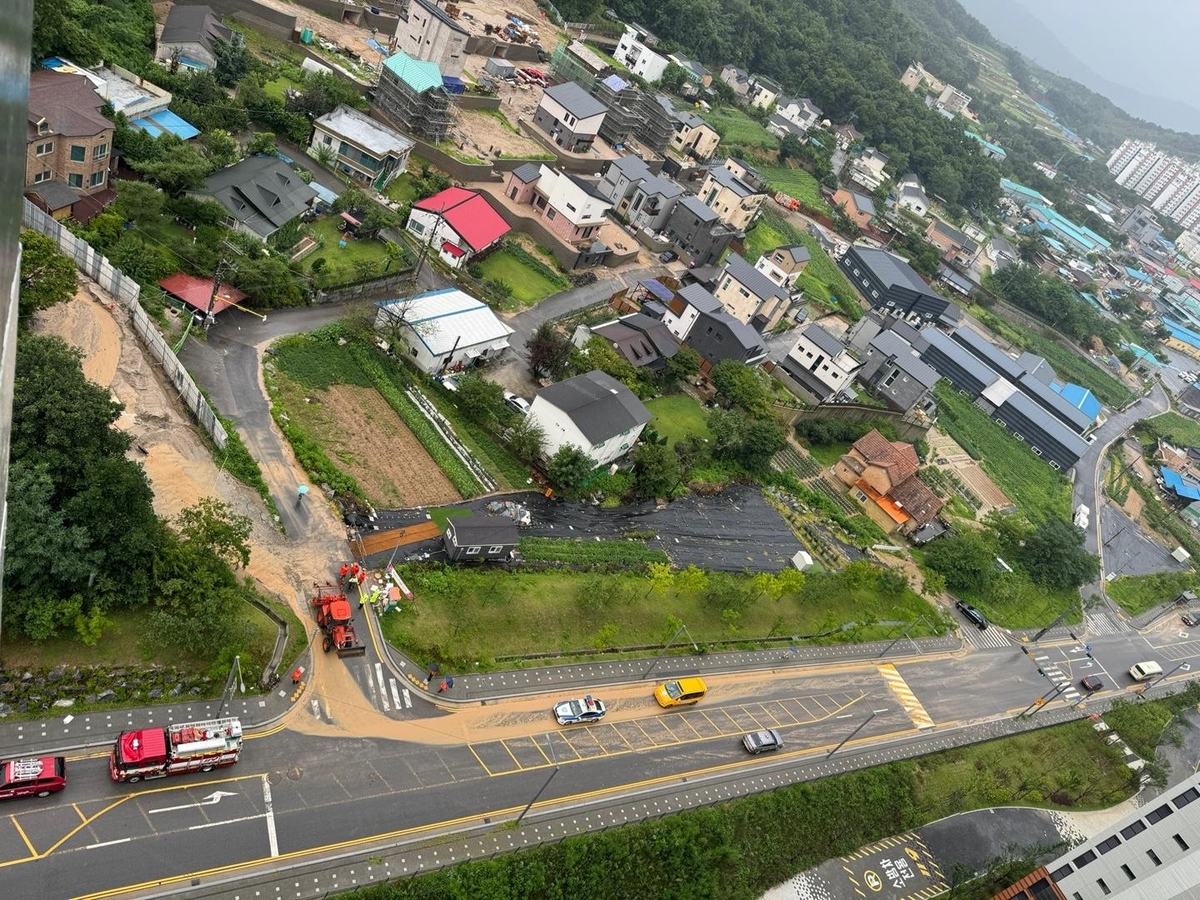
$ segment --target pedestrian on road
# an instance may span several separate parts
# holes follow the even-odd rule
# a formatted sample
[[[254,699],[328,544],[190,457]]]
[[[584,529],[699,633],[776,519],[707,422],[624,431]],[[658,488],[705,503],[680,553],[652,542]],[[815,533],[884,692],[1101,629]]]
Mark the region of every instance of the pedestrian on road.
[[[448,680],[445,679],[441,681],[438,691],[439,694],[447,690],[448,686]]]
[[[298,667],[293,670],[292,675],[292,682],[293,686],[297,686],[302,678],[303,671],[301,667]]]
[[[438,671],[436,665],[431,665],[429,668],[427,680],[426,679],[427,687],[431,685],[433,680],[436,676]]]

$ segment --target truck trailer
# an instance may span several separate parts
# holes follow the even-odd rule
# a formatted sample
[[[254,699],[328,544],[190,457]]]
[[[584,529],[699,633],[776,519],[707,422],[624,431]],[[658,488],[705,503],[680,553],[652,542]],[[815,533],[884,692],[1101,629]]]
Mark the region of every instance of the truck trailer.
[[[243,739],[241,722],[236,718],[224,718],[121,732],[110,753],[110,775],[114,781],[135,783],[142,780],[195,771],[207,772],[215,768],[234,765],[240,757]]]

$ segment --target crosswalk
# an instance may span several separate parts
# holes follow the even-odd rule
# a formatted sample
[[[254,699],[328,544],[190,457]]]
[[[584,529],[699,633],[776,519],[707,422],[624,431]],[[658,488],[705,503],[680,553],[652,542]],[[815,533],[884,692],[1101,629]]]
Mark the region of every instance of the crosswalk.
[[[974,648],[980,650],[1011,648],[1014,642],[1011,636],[1006,630],[993,625],[981,631],[972,624],[964,622],[960,629],[963,640]]]
[[[410,690],[389,672],[385,672],[382,662],[373,662],[354,669],[355,678],[365,690],[373,705],[385,713],[399,713],[413,706]]]
[[[1106,611],[1085,612],[1085,623],[1087,635],[1122,634],[1125,630],[1125,626],[1117,619],[1113,613]]]
[[[1050,656],[1043,654],[1033,655],[1034,660],[1039,668],[1056,687],[1062,687],[1061,691],[1056,699],[1062,699],[1071,704],[1078,702],[1081,698],[1079,691],[1075,688],[1073,678],[1062,671],[1057,663],[1051,661]]]

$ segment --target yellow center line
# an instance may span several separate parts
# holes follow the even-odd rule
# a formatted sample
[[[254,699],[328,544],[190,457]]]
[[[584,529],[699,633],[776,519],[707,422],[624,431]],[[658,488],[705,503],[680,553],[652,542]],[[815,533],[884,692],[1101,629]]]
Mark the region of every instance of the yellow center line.
[[[29,859],[36,859],[38,856],[37,852],[21,826],[15,816],[10,816],[11,821],[28,850],[30,854]],[[15,862],[22,862],[27,860],[16,860]]]

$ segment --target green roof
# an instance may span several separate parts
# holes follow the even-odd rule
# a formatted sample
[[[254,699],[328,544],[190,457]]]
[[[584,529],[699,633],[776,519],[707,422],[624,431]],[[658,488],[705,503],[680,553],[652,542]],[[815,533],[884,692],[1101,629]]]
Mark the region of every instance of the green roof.
[[[439,89],[443,87],[442,75],[436,63],[414,59],[401,51],[397,51],[384,62],[384,66],[400,80],[418,94],[431,89]]]

